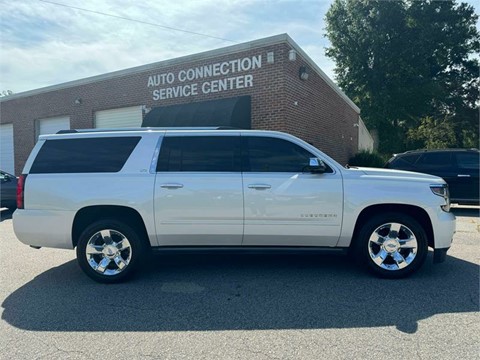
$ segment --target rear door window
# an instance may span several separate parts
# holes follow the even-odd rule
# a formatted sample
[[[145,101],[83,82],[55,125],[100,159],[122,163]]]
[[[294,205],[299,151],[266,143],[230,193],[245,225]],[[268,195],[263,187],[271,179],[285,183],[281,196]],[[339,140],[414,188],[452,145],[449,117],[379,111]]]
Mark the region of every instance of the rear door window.
[[[120,171],[142,137],[109,137],[107,138],[93,138],[46,140],[36,157],[30,170],[31,174],[60,173],[103,173],[116,172]]]
[[[185,172],[240,172],[240,136],[172,136],[163,138],[156,171]]]

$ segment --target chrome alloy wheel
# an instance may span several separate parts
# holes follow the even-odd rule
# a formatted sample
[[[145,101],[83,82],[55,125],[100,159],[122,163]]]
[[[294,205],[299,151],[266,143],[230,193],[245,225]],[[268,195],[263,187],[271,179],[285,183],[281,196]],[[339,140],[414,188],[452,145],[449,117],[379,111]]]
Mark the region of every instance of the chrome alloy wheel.
[[[129,264],[132,257],[132,248],[130,243],[124,235],[118,231],[110,229],[106,229],[97,232],[90,237],[85,250],[87,261],[91,268],[100,274],[110,276],[118,274],[125,270]]]
[[[393,271],[403,269],[410,265],[417,255],[418,243],[414,233],[405,225],[398,223],[387,223],[376,228],[369,238],[368,247],[370,257],[375,264],[381,268]]]

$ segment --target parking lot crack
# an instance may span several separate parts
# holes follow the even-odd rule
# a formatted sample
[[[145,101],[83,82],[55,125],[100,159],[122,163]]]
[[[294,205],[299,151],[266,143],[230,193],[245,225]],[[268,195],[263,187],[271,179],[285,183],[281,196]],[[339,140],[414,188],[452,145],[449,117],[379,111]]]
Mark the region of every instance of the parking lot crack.
[[[45,341],[38,337],[36,337],[39,341],[47,347],[53,348],[56,351],[41,356],[36,359],[47,358],[51,358],[51,356],[57,353],[60,353],[64,355],[75,354],[79,354],[83,356],[84,358],[93,359],[93,357],[92,357],[83,351],[79,350],[67,350],[59,348],[58,346],[53,343],[49,343]]]
[[[261,355],[269,359],[272,359],[277,360],[282,358],[278,357],[277,357],[273,355],[265,353],[265,352],[258,350],[243,348],[238,348],[237,346],[236,350],[243,351],[253,354],[257,355]]]
[[[161,359],[163,358],[157,355],[155,355],[140,353],[140,357],[152,359]]]

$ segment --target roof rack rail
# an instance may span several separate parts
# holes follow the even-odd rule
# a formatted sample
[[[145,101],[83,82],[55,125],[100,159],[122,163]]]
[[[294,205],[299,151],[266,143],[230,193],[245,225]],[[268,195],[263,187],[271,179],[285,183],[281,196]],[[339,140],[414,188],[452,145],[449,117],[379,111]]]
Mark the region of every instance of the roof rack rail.
[[[215,127],[142,127],[120,128],[105,128],[83,129],[75,129],[61,130],[55,133],[58,134],[81,133],[101,132],[111,132],[134,131],[138,131],[161,130],[239,130],[239,128],[232,127],[226,126],[217,126]]]

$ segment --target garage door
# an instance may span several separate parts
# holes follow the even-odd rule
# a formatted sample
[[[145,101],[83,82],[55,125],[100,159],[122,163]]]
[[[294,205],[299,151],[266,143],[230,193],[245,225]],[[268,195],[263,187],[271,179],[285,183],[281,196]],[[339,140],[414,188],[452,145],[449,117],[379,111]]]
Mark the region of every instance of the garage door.
[[[136,127],[140,127],[142,122],[142,106],[135,106],[133,107],[129,107],[98,111],[95,114],[95,128],[115,128]]]
[[[14,174],[14,156],[13,133],[13,124],[5,124],[0,126],[0,169],[4,171],[9,173]]]
[[[61,130],[66,130],[70,129],[70,119],[67,115],[62,117],[58,117],[39,119],[37,121],[37,140],[39,135],[54,134]]]

